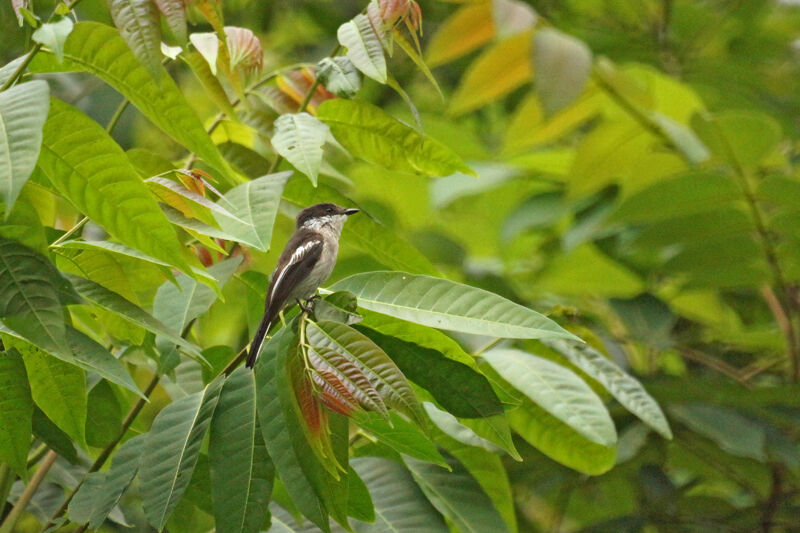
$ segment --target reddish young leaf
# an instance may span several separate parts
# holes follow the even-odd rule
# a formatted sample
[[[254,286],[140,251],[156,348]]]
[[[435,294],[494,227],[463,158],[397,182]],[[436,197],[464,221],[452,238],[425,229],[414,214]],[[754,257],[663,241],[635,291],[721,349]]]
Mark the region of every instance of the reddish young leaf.
[[[344,385],[332,371],[312,371],[312,379],[320,389],[320,399],[329,409],[349,417],[358,406],[358,402]]]
[[[261,70],[263,62],[263,52],[261,44],[259,40],[251,30],[239,27],[227,26],[225,29],[226,38],[230,56],[230,69],[238,69],[247,76],[256,73]]]
[[[297,402],[303,417],[313,437],[318,437],[323,427],[323,414],[318,401],[314,393],[312,384],[307,375],[303,375],[300,379],[298,383],[295,383],[295,390]]]

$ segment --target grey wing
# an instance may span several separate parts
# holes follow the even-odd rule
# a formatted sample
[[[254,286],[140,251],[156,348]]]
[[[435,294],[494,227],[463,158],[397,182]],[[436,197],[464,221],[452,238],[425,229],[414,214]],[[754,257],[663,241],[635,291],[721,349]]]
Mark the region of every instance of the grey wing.
[[[306,279],[320,258],[324,247],[323,238],[319,237],[309,239],[307,235],[295,235],[300,240],[306,240],[303,244],[295,247],[292,239],[287,246],[287,251],[292,250],[290,257],[282,257],[279,261],[279,267],[276,271],[270,284],[267,295],[266,313],[274,318],[287,302],[296,288]]]

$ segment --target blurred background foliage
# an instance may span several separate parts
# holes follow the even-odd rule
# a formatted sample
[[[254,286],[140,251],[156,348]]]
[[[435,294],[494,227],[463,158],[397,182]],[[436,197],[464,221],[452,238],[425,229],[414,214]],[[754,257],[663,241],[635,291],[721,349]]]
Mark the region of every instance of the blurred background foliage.
[[[599,476],[584,475],[551,460],[518,436],[515,441],[525,462],[502,458],[512,484],[519,531],[800,531],[800,388],[797,384],[800,355],[800,171],[800,7],[787,0],[546,0],[499,2],[420,2],[423,15],[422,49],[445,98],[403,53],[390,58],[390,69],[417,108],[424,131],[459,154],[479,174],[432,178],[387,170],[325,147],[333,167],[319,181],[348,195],[383,224],[405,236],[447,276],[545,311],[639,377],[667,412],[675,439],[664,441],[621,409],[611,409],[620,432],[615,468]],[[351,0],[284,1],[226,0],[226,24],[252,29],[262,41],[265,71],[325,57],[334,48],[337,27],[364,7]],[[225,298],[199,319],[195,332],[200,346],[240,346],[260,316],[262,302],[238,278],[225,286]],[[559,81],[581,75],[581,57],[566,54],[550,82],[538,76],[535,46],[547,46],[532,35],[551,27],[584,42],[594,62],[581,93],[565,104],[559,101]],[[105,125],[122,97],[90,76],[48,74],[53,93]],[[180,148],[129,105],[113,135],[124,148],[147,148],[172,161],[184,156]],[[395,90],[367,79],[359,95],[413,126],[414,113]],[[218,110],[183,63],[167,67],[208,127]],[[0,56],[7,62],[24,52],[28,37],[5,2],[2,7]],[[267,146],[271,130],[223,124],[213,135],[220,145]],[[350,241],[346,233],[332,282],[356,272],[382,268]],[[278,254],[250,251],[253,284],[264,284]],[[77,18],[111,23],[104,1],[83,0]],[[137,425],[145,429],[169,396],[159,389]],[[251,178],[270,164],[250,153],[239,165]],[[278,217],[273,242],[284,243],[293,228],[290,217]],[[48,12],[55,2],[35,0],[36,11]],[[477,348],[482,340],[459,339]],[[63,227],[72,225],[65,208]],[[195,31],[212,31],[200,22]]]

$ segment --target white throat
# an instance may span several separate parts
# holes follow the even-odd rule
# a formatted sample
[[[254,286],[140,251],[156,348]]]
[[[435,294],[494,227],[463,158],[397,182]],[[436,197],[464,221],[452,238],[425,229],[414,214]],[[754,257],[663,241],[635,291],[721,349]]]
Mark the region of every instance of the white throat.
[[[338,238],[340,235],[347,217],[346,215],[328,215],[321,217],[317,217],[306,220],[302,225],[303,228],[322,233],[331,233]]]

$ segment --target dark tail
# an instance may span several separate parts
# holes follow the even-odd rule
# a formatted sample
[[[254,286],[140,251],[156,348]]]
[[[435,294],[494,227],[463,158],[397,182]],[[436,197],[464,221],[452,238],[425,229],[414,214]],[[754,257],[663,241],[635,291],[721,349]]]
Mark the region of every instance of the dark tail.
[[[262,318],[257,331],[250,345],[248,356],[246,362],[246,367],[253,368],[259,353],[265,337],[271,326],[274,318],[274,314],[267,310]]]

